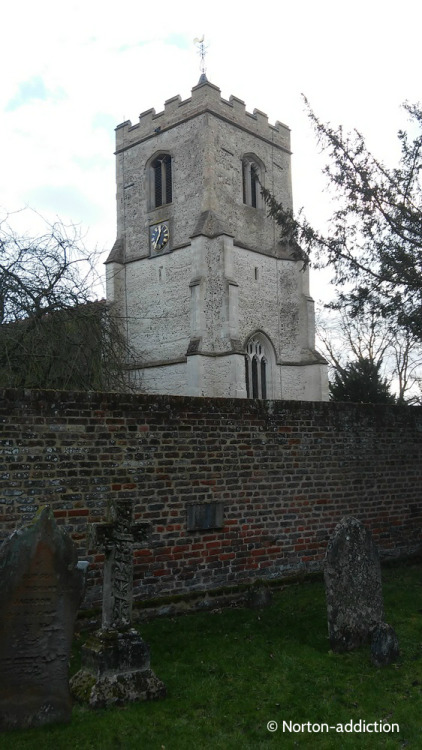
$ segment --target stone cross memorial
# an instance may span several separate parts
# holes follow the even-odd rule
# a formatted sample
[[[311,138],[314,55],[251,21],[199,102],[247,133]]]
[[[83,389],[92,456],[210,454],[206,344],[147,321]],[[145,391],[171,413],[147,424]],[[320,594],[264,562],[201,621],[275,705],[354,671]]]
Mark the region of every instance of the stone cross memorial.
[[[35,727],[53,722],[65,722],[70,720],[72,703],[69,689],[68,670],[75,618],[84,592],[84,571],[78,566],[76,548],[68,535],[57,527],[52,511],[45,506],[30,525],[14,532],[4,543],[0,552],[0,730]]]
[[[111,523],[98,524],[92,527],[90,537],[90,545],[102,547],[105,552],[105,559],[103,581],[103,600],[102,629],[117,629],[129,626],[132,618],[133,584],[133,549],[135,545],[145,541],[150,525],[145,523],[132,523],[132,501],[123,500],[113,507],[114,519]]]
[[[111,705],[121,705],[127,702],[149,700],[164,697],[167,689],[150,668],[149,648],[135,629],[131,627],[133,593],[133,547],[146,539],[149,524],[132,524],[132,501],[120,499],[113,509],[114,520],[109,523],[95,525],[91,531],[91,546],[101,546],[105,552],[103,594],[102,627],[86,643],[82,651],[82,668],[71,680],[71,692],[77,700],[88,703],[91,708],[98,708]]]

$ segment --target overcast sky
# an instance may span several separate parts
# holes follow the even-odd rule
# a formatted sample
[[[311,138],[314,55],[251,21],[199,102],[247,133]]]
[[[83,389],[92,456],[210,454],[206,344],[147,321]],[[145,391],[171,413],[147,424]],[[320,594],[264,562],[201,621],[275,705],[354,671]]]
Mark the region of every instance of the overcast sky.
[[[187,99],[200,74],[199,59],[192,39],[205,34],[208,80],[220,87],[224,99],[232,94],[244,100],[248,111],[258,108],[268,114],[270,123],[280,120],[292,129],[294,204],[315,221],[323,211],[320,170],[323,163],[300,96],[303,91],[320,119],[363,131],[371,148],[387,161],[397,158],[396,131],[407,122],[400,105],[406,100],[415,102],[421,99],[421,3],[417,0],[390,3],[385,0],[295,0],[249,4],[218,0],[208,3],[188,0],[152,2],[128,0],[120,4],[88,0],[60,3],[55,0],[23,0],[19,3],[8,3],[2,14],[0,107],[2,114],[0,207],[2,214],[30,206],[51,220],[57,217],[80,224],[86,234],[86,245],[109,251],[115,239],[115,194],[114,127],[128,118],[135,124],[141,111],[153,107],[160,112],[166,100],[178,94]],[[312,293],[320,297],[317,274]]]

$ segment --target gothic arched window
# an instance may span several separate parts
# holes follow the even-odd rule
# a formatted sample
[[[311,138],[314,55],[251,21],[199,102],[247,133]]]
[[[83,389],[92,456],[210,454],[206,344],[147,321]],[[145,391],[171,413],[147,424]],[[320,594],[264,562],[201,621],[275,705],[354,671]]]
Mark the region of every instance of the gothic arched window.
[[[258,162],[257,158],[252,156],[245,156],[242,161],[243,200],[243,203],[254,208],[258,208],[262,207],[262,201],[260,189],[260,182],[262,182],[263,172],[263,166]]]
[[[268,390],[268,375],[269,377],[268,358],[262,335],[251,337],[246,346],[245,363],[246,389],[248,398],[266,399]]]
[[[172,157],[168,154],[160,154],[151,162],[151,199],[152,207],[155,208],[172,202]]]

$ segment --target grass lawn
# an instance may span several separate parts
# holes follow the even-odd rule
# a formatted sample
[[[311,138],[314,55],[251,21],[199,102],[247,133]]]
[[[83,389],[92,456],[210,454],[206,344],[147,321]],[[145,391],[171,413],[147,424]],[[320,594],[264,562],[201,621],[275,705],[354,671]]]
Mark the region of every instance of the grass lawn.
[[[340,656],[329,651],[323,583],[318,580],[288,586],[274,595],[272,606],[263,610],[235,609],[213,614],[205,613],[156,620],[142,626],[141,633],[151,648],[151,666],[168,687],[168,697],[162,701],[129,705],[120,709],[93,711],[75,707],[71,724],[0,734],[0,749],[36,748],[42,750],[134,749],[159,750],[256,750],[271,748],[422,748],[422,565],[401,565],[382,570],[386,619],[395,629],[400,640],[401,658],[397,664],[381,669],[371,666],[368,648]],[[352,721],[398,723],[400,732],[390,733],[282,732],[283,722],[337,725]],[[269,721],[278,722],[278,732],[267,731]],[[71,669],[77,669],[77,654]]]

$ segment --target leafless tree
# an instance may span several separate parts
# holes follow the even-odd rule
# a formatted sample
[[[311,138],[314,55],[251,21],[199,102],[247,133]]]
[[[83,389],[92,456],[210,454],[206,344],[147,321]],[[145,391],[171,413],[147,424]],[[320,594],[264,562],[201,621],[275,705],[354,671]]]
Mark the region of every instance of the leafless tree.
[[[333,369],[343,374],[350,362],[366,360],[378,367],[391,386],[391,390],[395,392],[397,403],[406,403],[411,404],[422,403],[421,381],[422,377],[422,347],[420,341],[409,330],[397,328],[391,325],[391,321],[382,318],[369,309],[366,315],[355,317],[348,315],[346,311],[333,311],[326,308],[317,315],[317,332],[320,349]]]
[[[95,300],[95,291],[98,280],[98,253],[86,251],[78,226],[44,222],[44,232],[36,237],[17,233],[7,215],[0,223],[0,386],[15,387],[112,390],[128,388],[126,369],[130,356],[121,328],[104,300]]]

